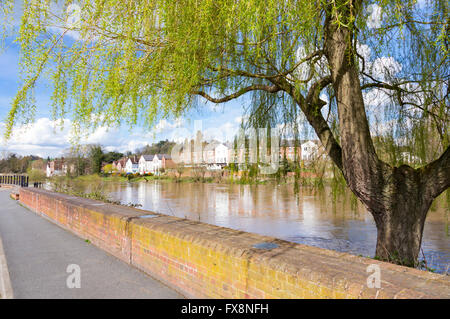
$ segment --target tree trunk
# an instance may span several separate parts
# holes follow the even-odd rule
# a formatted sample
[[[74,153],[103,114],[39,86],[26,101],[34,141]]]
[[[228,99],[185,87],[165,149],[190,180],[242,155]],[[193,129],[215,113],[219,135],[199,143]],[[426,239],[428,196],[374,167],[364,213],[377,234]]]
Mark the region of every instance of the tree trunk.
[[[354,50],[353,31],[334,20],[336,15],[331,14],[331,9],[325,22],[324,52],[330,66],[331,74],[331,80],[336,98],[339,120],[341,155],[341,161],[336,161],[330,152],[328,153],[341,169],[349,187],[358,198],[362,201],[373,216],[378,230],[376,256],[382,260],[410,266],[417,264],[422,238],[425,219],[429,208],[434,198],[447,188],[450,182],[449,171],[444,169],[449,168],[449,154],[448,149],[438,163],[430,164],[428,168],[416,170],[408,166],[392,167],[379,159],[377,155],[370,135],[369,124],[366,116],[364,102],[360,85],[358,68]],[[342,8],[342,16],[348,15],[351,9],[344,4]],[[434,188],[433,183],[440,182],[439,187]],[[350,21],[341,20],[345,23]]]
[[[414,203],[406,205],[403,210],[391,211],[387,211],[382,215],[378,215],[374,216],[377,228],[377,240],[375,258],[394,263],[413,267],[417,266],[420,250],[426,213],[428,209],[424,209],[413,207]],[[417,214],[421,217],[416,218]]]
[[[377,242],[375,255],[379,259],[407,266],[417,266],[426,216],[433,199],[424,195],[424,179],[419,172],[406,165],[400,167],[391,169],[390,178],[386,180],[379,194],[383,197],[383,205],[379,207],[377,206],[367,206],[368,210],[372,213],[377,227]]]

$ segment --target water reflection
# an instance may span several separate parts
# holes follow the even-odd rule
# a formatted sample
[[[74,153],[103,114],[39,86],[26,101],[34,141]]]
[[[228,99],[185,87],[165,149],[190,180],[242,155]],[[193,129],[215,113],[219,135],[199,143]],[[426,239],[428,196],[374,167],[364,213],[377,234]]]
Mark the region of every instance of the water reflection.
[[[373,256],[376,242],[376,228],[371,215],[358,203],[352,207],[349,194],[342,196],[336,203],[332,200],[329,189],[320,192],[302,189],[295,195],[292,185],[240,185],[160,182],[155,181],[146,183],[108,183],[105,187],[110,196],[124,203],[141,204],[143,209],[231,228],[280,238],[290,241],[367,256]],[[448,213],[443,207],[429,212],[424,232],[423,249],[428,266],[440,272],[446,272],[449,266],[450,258],[449,238],[446,232]]]

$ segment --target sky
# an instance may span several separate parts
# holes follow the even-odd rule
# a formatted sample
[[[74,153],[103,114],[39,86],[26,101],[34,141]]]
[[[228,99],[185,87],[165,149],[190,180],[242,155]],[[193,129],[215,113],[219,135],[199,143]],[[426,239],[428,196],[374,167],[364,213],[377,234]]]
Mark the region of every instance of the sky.
[[[35,122],[29,125],[15,127],[11,139],[7,141],[4,140],[3,135],[6,119],[13,99],[20,86],[20,81],[18,64],[19,58],[19,47],[8,38],[4,50],[0,55],[0,154],[11,152],[22,155],[27,155],[31,154],[43,157],[56,157],[62,155],[64,151],[70,147],[72,137],[71,128],[72,122],[70,118],[65,119],[62,127],[58,125],[60,121],[53,121],[51,114],[51,88],[42,79],[38,84],[35,91],[36,97],[36,107]],[[121,152],[134,151],[138,148],[166,139],[178,141],[187,137],[193,139],[194,125],[196,129],[201,128],[205,137],[210,139],[214,138],[224,142],[232,140],[240,125],[243,112],[244,99],[238,99],[222,105],[217,105],[200,101],[201,108],[191,111],[183,118],[176,120],[160,120],[152,129],[137,127],[131,129],[127,126],[116,128],[100,127],[79,142],[83,144],[94,143],[103,145],[106,151],[117,151]]]
[[[60,128],[59,124],[51,119],[51,87],[43,80],[39,81],[35,91],[36,97],[36,111],[34,123],[24,126],[15,126],[12,137],[7,141],[3,140],[4,124],[13,99],[20,86],[19,70],[18,66],[19,56],[19,46],[8,37],[4,47],[4,51],[0,53],[0,156],[10,152],[22,155],[37,155],[45,158],[61,156],[71,145],[72,135],[71,130],[72,122],[70,118],[64,119],[64,126]],[[249,104],[248,95],[224,104],[215,105],[200,99],[201,108],[191,111],[183,118],[175,120],[161,120],[151,129],[140,127],[130,128],[125,126],[117,128],[100,127],[79,142],[82,144],[89,143],[101,144],[106,151],[132,152],[141,147],[166,139],[180,141],[186,138],[194,138],[194,132],[201,128],[205,139],[215,139],[223,142],[232,141],[234,136],[238,131],[244,111],[244,105]],[[380,26],[381,13],[378,8],[374,7],[368,21],[369,27],[376,27]],[[374,65],[378,64],[401,70],[401,65],[397,65],[395,61],[387,59],[377,59],[373,61]],[[369,104],[376,105],[383,96],[378,92],[373,91],[365,97]],[[361,43],[361,53],[369,57],[371,52],[370,48]],[[15,14],[15,20],[19,20],[20,14]],[[327,100],[326,96],[322,96],[323,100]]]

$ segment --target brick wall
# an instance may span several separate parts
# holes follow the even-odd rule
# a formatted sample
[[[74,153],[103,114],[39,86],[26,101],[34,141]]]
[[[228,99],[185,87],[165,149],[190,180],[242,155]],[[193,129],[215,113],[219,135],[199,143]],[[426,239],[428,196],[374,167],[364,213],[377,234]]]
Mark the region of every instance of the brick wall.
[[[39,189],[21,188],[20,193],[20,202],[35,212],[92,243],[160,280],[189,297],[206,298],[450,298],[450,277],[390,264],[369,259],[258,235],[132,208],[106,204],[97,201],[59,194]],[[381,267],[381,289],[367,287],[367,266],[374,263]],[[252,246],[262,242],[276,243],[279,247],[269,250],[256,249]]]

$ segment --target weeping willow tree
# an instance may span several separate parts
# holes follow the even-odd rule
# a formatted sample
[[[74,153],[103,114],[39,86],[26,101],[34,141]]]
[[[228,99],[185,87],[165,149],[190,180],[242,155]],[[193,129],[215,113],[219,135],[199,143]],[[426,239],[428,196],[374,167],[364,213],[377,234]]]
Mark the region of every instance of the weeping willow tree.
[[[10,136],[15,125],[34,120],[34,89],[39,79],[53,84],[53,114],[56,120],[70,115],[80,132],[98,125],[152,125],[157,119],[181,116],[194,107],[200,107],[199,101],[224,103],[249,94],[249,122],[275,124],[288,120],[295,122],[302,118],[310,125],[326,150],[329,157],[342,173],[348,186],[373,215],[378,231],[376,255],[383,260],[410,265],[416,264],[421,243],[425,219],[433,200],[450,186],[449,115],[448,90],[449,72],[448,46],[449,18],[447,1],[384,0],[373,2],[356,0],[102,0],[66,1],[24,0],[17,40],[21,47],[21,65],[23,84],[13,101],[6,125],[6,137]],[[414,167],[396,159],[395,153],[406,153],[421,160]],[[2,2],[2,11],[11,14],[12,0]]]

